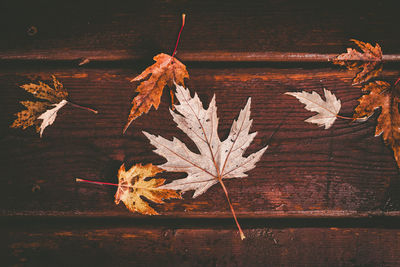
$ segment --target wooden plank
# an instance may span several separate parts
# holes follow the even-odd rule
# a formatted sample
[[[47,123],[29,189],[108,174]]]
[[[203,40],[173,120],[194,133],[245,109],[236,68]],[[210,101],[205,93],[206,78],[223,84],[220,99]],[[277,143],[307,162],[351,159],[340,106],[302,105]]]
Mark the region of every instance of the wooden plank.
[[[262,265],[275,266],[398,266],[400,262],[400,231],[396,229],[364,228],[315,228],[272,228],[258,227],[244,230],[247,238],[242,242],[235,229],[218,227],[212,228],[202,228],[139,227],[135,226],[107,227],[96,225],[87,225],[83,227],[75,225],[68,225],[41,227],[25,225],[0,230],[3,237],[0,241],[2,248],[2,263],[8,266],[102,266],[156,266],[162,262],[164,266],[258,266]]]
[[[292,69],[259,68],[207,69],[188,66],[191,76],[188,86],[197,92],[204,103],[210,101],[214,92],[217,100],[221,139],[226,137],[231,124],[248,97],[252,97],[252,107],[253,129],[259,132],[249,152],[255,151],[269,143],[269,148],[248,178],[225,181],[233,203],[240,217],[302,216],[351,217],[377,215],[397,216],[400,209],[398,170],[390,149],[386,147],[380,138],[374,138],[375,117],[364,123],[350,123],[338,120],[331,129],[325,130],[304,122],[311,114],[294,98],[282,94],[287,91],[310,90],[321,92],[321,85],[333,91],[342,101],[342,114],[350,116],[361,93],[359,89],[350,86],[353,73],[338,68]],[[169,94],[165,93],[158,111],[153,110],[136,120],[124,137],[121,133],[129,111],[135,85],[128,82],[144,67],[139,65],[138,69],[87,69],[43,68],[39,71],[28,69],[5,69],[0,76],[0,156],[2,163],[0,167],[1,179],[0,193],[3,197],[1,204],[1,215],[132,216],[122,205],[115,206],[112,199],[116,188],[75,183],[76,177],[109,182],[117,182],[116,171],[123,162],[129,166],[138,162],[159,164],[165,160],[151,152],[153,148],[142,134],[143,130],[170,138],[175,136],[188,143],[188,138],[176,128],[168,112],[170,103]],[[68,106],[59,112],[56,122],[46,130],[42,139],[33,131],[7,128],[14,119],[13,114],[22,108],[18,101],[32,98],[17,86],[35,79],[48,79],[54,73],[69,91],[71,100],[77,103],[95,108],[101,112],[97,115]],[[206,194],[191,200],[191,193],[186,193],[184,201],[172,200],[167,205],[155,206],[162,214],[180,217],[231,217],[222,188],[215,184]],[[397,69],[383,72],[385,79],[395,80],[398,74]],[[179,178],[182,174],[164,174],[168,180]]]
[[[281,52],[231,52],[220,51],[216,52],[204,52],[180,53],[179,58],[185,62],[326,62],[331,61],[339,54],[327,54],[305,53]],[[385,62],[398,62],[400,59],[400,55],[383,55],[381,59]],[[6,59],[6,56],[2,57]]]
[[[285,60],[293,60],[293,54],[297,60],[312,60],[332,54],[342,53],[350,44],[349,39],[353,38],[381,44],[385,55],[394,54],[397,61],[400,51],[396,29],[398,24],[395,1],[387,1],[378,4],[374,1],[335,1],[321,5],[320,1],[315,0],[303,2],[286,0],[270,1],[189,1],[162,1],[158,0],[146,2],[140,1],[86,1],[76,5],[60,1],[56,2],[47,0],[38,2],[5,0],[1,2],[0,15],[0,25],[2,32],[0,43],[0,59],[80,60],[84,58],[92,60],[127,60],[148,58],[160,52],[172,53],[178,31],[181,23],[180,16],[184,11],[187,15],[186,24],[179,47],[178,57],[182,56],[182,60]],[[275,52],[286,52],[283,57],[276,58]],[[240,53],[230,58],[229,53]]]
[[[329,62],[339,54],[296,53],[288,52],[236,52],[214,51],[212,52],[185,52],[179,53],[179,59],[184,62]],[[124,51],[113,51],[112,55],[105,54],[101,51],[74,51],[73,54],[69,53],[66,55],[54,50],[39,52],[24,52],[16,54],[10,53],[9,52],[3,53],[0,52],[0,59],[15,62],[27,60],[51,60],[60,61],[71,60],[79,66],[92,63],[126,60],[138,60],[143,59],[139,56],[133,56]],[[400,61],[400,55],[396,54],[397,55],[383,55],[381,59],[385,62],[396,62]],[[76,54],[80,56],[77,58]]]

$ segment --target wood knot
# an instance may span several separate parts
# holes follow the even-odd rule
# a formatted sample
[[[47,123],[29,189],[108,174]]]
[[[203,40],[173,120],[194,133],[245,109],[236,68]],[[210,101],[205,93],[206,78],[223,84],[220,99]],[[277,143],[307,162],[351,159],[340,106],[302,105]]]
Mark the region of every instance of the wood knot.
[[[33,35],[37,34],[38,30],[37,27],[33,26],[30,26],[27,30],[27,34],[30,36],[35,36]]]
[[[31,190],[32,190],[33,193],[39,192],[41,189],[41,187],[39,185],[35,184],[36,185],[33,185]]]

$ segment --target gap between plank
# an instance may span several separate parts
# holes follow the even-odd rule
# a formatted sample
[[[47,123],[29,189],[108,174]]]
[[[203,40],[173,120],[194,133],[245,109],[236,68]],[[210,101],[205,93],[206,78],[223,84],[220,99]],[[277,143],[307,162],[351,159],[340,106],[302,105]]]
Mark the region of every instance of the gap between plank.
[[[372,211],[362,211],[318,210],[313,210],[309,211],[275,211],[253,212],[238,212],[238,218],[243,219],[279,219],[283,218],[294,219],[348,219],[371,218],[400,218],[400,211],[382,211],[378,210]],[[51,211],[42,212],[34,211],[11,211],[0,212],[0,218],[15,217],[27,216],[40,217],[83,217],[87,218],[100,217],[131,218],[143,218],[143,215],[138,214],[122,213],[116,209],[115,211],[93,212],[88,211],[79,213]],[[200,212],[189,214],[186,212],[169,212],[153,218],[195,219],[232,219],[230,212],[212,213]]]
[[[177,58],[184,62],[327,62],[339,54],[298,53],[290,52],[238,52],[216,51],[204,52],[177,52]],[[71,50],[66,52],[61,50],[39,50],[32,52],[9,51],[0,53],[0,60],[58,60],[63,61],[87,59],[90,61],[109,61],[132,60],[142,60],[148,57],[148,52],[138,55],[134,55],[130,50],[113,50],[112,53],[102,50],[93,50],[89,51],[85,50]],[[396,62],[400,61],[400,54],[393,54],[391,55],[383,55],[383,61],[388,62]]]
[[[77,226],[93,228],[100,227],[144,227],[157,228],[159,227],[204,229],[213,228],[224,228],[235,229],[236,227],[231,218],[173,218],[161,216],[153,217],[143,217],[136,218],[128,217],[124,218],[112,217],[79,217],[57,216],[11,216],[9,217],[0,217],[1,226],[9,228],[32,227],[42,227],[46,225],[53,227],[56,225],[67,225],[72,228]],[[345,228],[381,228],[400,229],[400,217],[374,217],[372,218],[292,218],[246,219],[242,218],[241,222],[244,229],[257,228],[306,228],[319,227],[326,228],[330,227]]]

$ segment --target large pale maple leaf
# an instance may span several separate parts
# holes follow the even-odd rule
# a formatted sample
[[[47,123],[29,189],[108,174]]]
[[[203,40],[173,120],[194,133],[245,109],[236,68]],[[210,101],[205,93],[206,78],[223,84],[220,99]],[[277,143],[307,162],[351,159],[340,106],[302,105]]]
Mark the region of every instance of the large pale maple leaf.
[[[333,63],[344,66],[351,70],[360,70],[356,75],[353,80],[353,85],[360,84],[366,82],[372,78],[378,76],[381,71],[383,67],[382,62],[382,51],[380,45],[376,43],[375,47],[368,43],[360,41],[354,39],[350,39],[361,49],[362,53],[352,48],[347,48],[347,52],[339,55],[333,59]]]
[[[354,118],[357,119],[370,117],[374,113],[376,109],[381,108],[381,112],[377,120],[375,135],[376,136],[382,135],[385,142],[388,145],[393,149],[395,158],[398,165],[400,168],[400,115],[399,111],[400,95],[400,87],[398,82],[393,86],[386,82],[382,81],[374,81],[364,86],[362,90],[368,94],[364,95],[358,100],[359,104],[355,109]]]
[[[132,103],[132,107],[128,119],[128,121],[124,128],[123,132],[125,133],[128,128],[133,121],[144,113],[147,113],[153,105],[155,109],[158,109],[164,87],[168,86],[171,90],[174,86],[174,82],[180,85],[184,85],[185,78],[189,78],[189,75],[186,69],[186,66],[174,57],[163,53],[160,53],[153,58],[155,63],[147,68],[140,74],[130,81],[142,81],[137,88],[138,95],[133,98]]]
[[[243,155],[258,132],[249,133],[252,122],[250,119],[250,108],[251,100],[250,97],[244,109],[240,111],[238,119],[233,122],[229,135],[224,141],[221,141],[218,135],[218,124],[217,109],[214,95],[207,109],[204,109],[202,103],[196,93],[192,98],[189,90],[182,86],[176,85],[176,96],[180,104],[175,106],[177,112],[170,110],[172,116],[177,125],[195,144],[200,153],[192,152],[183,142],[176,138],[171,141],[159,136],[154,136],[144,131],[145,135],[156,148],[155,152],[165,158],[167,162],[159,166],[159,167],[168,171],[177,172],[187,172],[187,177],[179,179],[160,187],[164,189],[170,189],[184,191],[194,190],[194,198],[206,192],[210,187],[219,182],[228,198],[226,189],[223,183],[223,179],[238,178],[247,176],[246,172],[254,168],[256,163],[261,157],[267,148],[267,146],[256,152],[245,157]],[[236,222],[237,222],[232,206],[228,197],[229,203]],[[242,239],[244,236],[238,224]]]

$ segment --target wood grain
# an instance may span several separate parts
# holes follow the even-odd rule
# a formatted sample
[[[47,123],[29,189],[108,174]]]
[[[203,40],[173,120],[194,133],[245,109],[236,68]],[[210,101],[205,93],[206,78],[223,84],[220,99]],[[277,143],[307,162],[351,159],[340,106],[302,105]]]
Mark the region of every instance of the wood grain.
[[[0,59],[73,60],[79,61],[85,58],[92,60],[131,60],[149,58],[161,52],[172,53],[180,23],[182,13],[187,13],[186,24],[178,51],[184,61],[201,59],[203,53],[211,55],[206,59],[213,61],[225,54],[224,60],[234,59],[229,53],[236,52],[245,53],[248,60],[263,60],[258,53],[285,52],[289,54],[302,53],[306,55],[343,53],[350,44],[349,39],[354,38],[382,45],[384,54],[400,54],[397,34],[398,22],[397,18],[396,1],[336,1],[322,4],[316,0],[298,2],[286,0],[268,1],[184,1],[180,0],[164,1],[155,0],[149,1],[85,1],[75,5],[64,1],[22,1],[6,0],[1,2],[0,19],[2,37],[0,41]],[[308,60],[305,55],[301,60]]]
[[[119,226],[114,227],[94,225],[72,225],[41,227],[29,226],[9,227],[9,231],[0,230],[5,238],[0,243],[7,253],[1,262],[6,265],[29,266],[147,266],[157,266],[162,262],[163,266],[319,266],[396,266],[400,264],[399,248],[400,232],[396,229],[364,228],[306,228],[273,228],[257,227],[245,230],[247,238],[243,241],[238,238],[237,229],[216,227],[187,228]]]
[[[215,92],[220,120],[220,137],[226,137],[231,124],[248,97],[253,97],[252,106],[253,130],[259,132],[254,143],[249,149],[249,153],[269,144],[269,148],[248,178],[226,181],[227,187],[239,217],[291,216],[296,217],[351,217],[375,215],[397,216],[400,210],[398,170],[390,149],[385,146],[380,138],[374,137],[375,117],[364,123],[351,123],[339,120],[327,131],[303,121],[311,115],[295,98],[282,94],[287,91],[314,90],[321,92],[323,86],[333,91],[343,102],[341,114],[350,116],[360,94],[359,88],[350,87],[353,73],[335,67],[304,69],[251,68],[215,69],[189,67],[191,76],[189,87],[196,91],[204,103],[208,103]],[[0,192],[3,197],[1,213],[7,215],[132,216],[122,205],[117,206],[112,202],[116,188],[76,183],[75,177],[116,183],[116,171],[123,162],[129,166],[138,162],[159,164],[165,160],[151,152],[153,148],[142,134],[142,130],[171,139],[174,135],[194,147],[185,135],[176,128],[168,112],[170,103],[169,94],[164,94],[159,111],[153,110],[136,120],[124,137],[121,133],[130,108],[130,101],[134,94],[135,85],[128,81],[140,71],[125,69],[43,69],[39,71],[19,70],[17,76],[13,70],[5,71],[0,76],[1,108],[1,122],[0,155],[3,160]],[[64,83],[73,102],[99,109],[98,116],[69,106],[60,111],[56,122],[46,130],[42,139],[32,130],[9,129],[14,113],[20,109],[19,101],[31,97],[17,85],[36,79],[48,79],[53,73]],[[205,194],[195,199],[191,199],[191,193],[186,193],[184,201],[170,200],[168,205],[154,207],[164,215],[183,217],[231,217],[230,212],[221,188],[217,184]],[[397,69],[383,72],[385,79],[393,81],[398,74]],[[176,179],[183,174],[165,174],[167,179]]]
[[[321,91],[325,86],[342,100],[341,116],[350,116],[361,94],[360,88],[350,86],[354,73],[333,65],[327,60],[353,46],[351,38],[381,45],[386,63],[380,78],[392,83],[398,79],[400,51],[397,1],[301,1],[279,0],[257,1],[195,1],[177,0],[121,1],[90,0],[74,3],[70,1],[50,1],[2,0],[0,4],[0,177],[0,259],[3,266],[399,266],[400,181],[398,168],[391,151],[379,137],[374,137],[377,114],[364,123],[352,123],[338,119],[329,131],[303,121],[312,115],[295,98],[285,95],[287,91]],[[176,56],[186,64],[191,77],[187,84],[207,104],[215,93],[220,121],[219,132],[221,139],[227,136],[232,122],[246,102],[252,96],[253,131],[259,132],[247,153],[254,152],[269,143],[268,150],[247,178],[225,181],[228,191],[247,238],[241,242],[222,189],[217,184],[195,200],[191,192],[184,194],[184,200],[171,200],[165,205],[150,204],[163,216],[149,217],[131,213],[122,205],[114,205],[115,187],[75,183],[75,177],[117,183],[116,172],[123,162],[128,167],[138,162],[160,164],[165,160],[153,153],[153,148],[142,134],[143,130],[169,138],[176,136],[194,150],[194,145],[174,124],[169,115],[170,97],[165,92],[159,110],[152,110],[135,121],[123,137],[122,133],[137,84],[128,82],[152,62],[152,57],[161,52],[172,54],[180,24],[181,13],[186,13],[186,23]],[[15,113],[22,109],[18,101],[34,99],[19,87],[24,83],[49,79],[53,73],[66,86],[72,102],[100,110],[97,115],[67,105],[60,111],[55,123],[46,129],[42,140],[34,130],[9,129]],[[167,181],[183,177],[180,173],[165,173]]]

